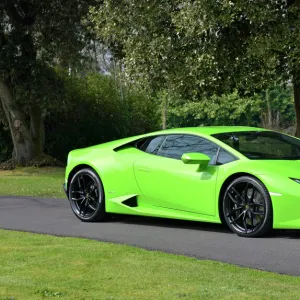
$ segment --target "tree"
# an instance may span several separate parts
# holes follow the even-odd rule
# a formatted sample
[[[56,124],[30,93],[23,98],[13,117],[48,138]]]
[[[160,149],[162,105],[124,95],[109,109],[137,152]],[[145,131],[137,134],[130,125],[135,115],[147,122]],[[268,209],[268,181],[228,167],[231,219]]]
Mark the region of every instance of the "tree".
[[[230,125],[234,126],[245,125],[250,126],[248,125],[256,126],[260,125],[260,114],[262,110],[262,104],[263,102],[259,96],[257,95],[251,97],[241,98],[236,91],[230,94],[226,94],[219,96],[214,95],[208,98],[204,98],[199,101],[186,101],[178,100],[171,103],[169,111],[169,122],[171,127],[210,126]]]
[[[222,82],[226,76],[226,81],[230,87],[235,87],[240,90],[247,89],[251,91],[266,88],[274,81],[284,84],[291,82],[294,90],[294,101],[297,119],[296,135],[300,137],[300,21],[299,17],[300,7],[300,0],[272,0],[268,1],[258,0],[254,1],[244,0],[236,1],[195,1],[184,4],[175,21],[179,31],[187,41],[196,40],[200,48],[200,55],[203,50],[202,44],[206,44],[206,51],[215,63],[218,74],[217,81]],[[199,54],[191,61],[195,62]]]
[[[43,152],[44,146],[44,130],[43,113],[46,107],[59,101],[59,91],[62,87],[53,69],[53,65],[58,63],[67,68],[79,60],[87,37],[82,20],[87,13],[92,0],[51,0],[47,1],[37,0],[1,0],[0,5],[0,97],[2,106],[10,131],[14,148],[14,157],[19,164],[24,164]]]
[[[149,87],[153,90],[165,91],[172,90],[171,84],[174,83],[169,77],[170,73],[176,71],[181,72],[180,61],[177,56],[183,54],[174,47],[178,44],[171,39],[176,39],[176,29],[172,23],[172,12],[176,10],[176,1],[148,1],[144,0],[140,1],[133,0],[127,1],[122,1],[106,0],[98,11],[92,8],[90,18],[97,34],[98,38],[103,39],[110,49],[115,58],[123,60],[126,70],[131,76],[131,80],[141,83],[145,87]]]
[[[175,99],[170,103],[168,123],[170,127],[195,126],[206,125],[204,126],[219,125],[233,125],[262,126],[270,129],[290,132],[294,128],[295,120],[295,113],[293,103],[291,87],[284,89],[278,86],[274,86],[261,93],[252,95],[251,97],[242,97],[235,91],[229,94],[224,94],[219,96],[215,95],[196,101],[184,101],[180,99]]]
[[[261,119],[263,127],[271,129],[285,129],[292,127],[293,129],[295,122],[295,111],[293,103],[293,99],[291,87],[284,89],[279,86],[275,86],[269,88],[261,94]]]
[[[300,0],[240,0],[232,1],[226,0],[160,1],[134,0],[123,1],[105,0],[102,9],[98,11],[92,11],[92,21],[96,24],[98,35],[105,38],[107,42],[117,48],[124,58],[126,70],[132,75],[132,79],[149,85],[154,89],[169,89],[176,90],[184,99],[195,98],[201,99],[203,95],[222,94],[237,90],[241,96],[264,90],[272,83],[277,82],[281,84],[292,83],[294,92],[294,101],[297,119],[297,129],[296,136],[300,135]]]

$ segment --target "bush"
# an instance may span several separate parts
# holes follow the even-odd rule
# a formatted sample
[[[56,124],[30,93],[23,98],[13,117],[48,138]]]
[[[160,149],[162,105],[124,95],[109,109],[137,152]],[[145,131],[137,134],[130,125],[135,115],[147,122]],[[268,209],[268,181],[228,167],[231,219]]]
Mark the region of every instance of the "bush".
[[[123,89],[121,98],[121,91],[116,85],[112,77],[99,74],[93,74],[82,78],[75,76],[69,76],[61,72],[59,76],[63,79],[65,92],[59,104],[49,110],[45,120],[45,129],[46,133],[45,150],[46,153],[55,157],[62,161],[66,160],[67,153],[71,150],[101,143],[125,137],[140,134],[158,129],[158,119],[155,102],[154,100],[141,92],[129,87]]]

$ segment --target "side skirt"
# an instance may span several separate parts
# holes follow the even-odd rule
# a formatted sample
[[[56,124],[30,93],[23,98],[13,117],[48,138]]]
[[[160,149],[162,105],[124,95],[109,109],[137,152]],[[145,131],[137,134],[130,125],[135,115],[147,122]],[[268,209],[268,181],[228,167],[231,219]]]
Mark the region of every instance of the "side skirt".
[[[156,217],[175,219],[195,221],[209,222],[214,223],[221,223],[219,216],[211,216],[194,213],[182,211],[159,207],[142,205],[138,205],[140,196],[135,194],[130,195],[122,196],[107,200],[106,201],[106,212],[111,213],[123,214]]]

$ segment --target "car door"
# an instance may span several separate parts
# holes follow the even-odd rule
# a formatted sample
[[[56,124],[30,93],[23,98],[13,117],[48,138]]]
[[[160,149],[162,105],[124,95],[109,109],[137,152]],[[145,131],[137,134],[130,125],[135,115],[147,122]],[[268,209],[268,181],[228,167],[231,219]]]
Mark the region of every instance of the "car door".
[[[169,135],[163,138],[161,137],[160,143],[152,155],[150,154],[145,158],[134,163],[134,169],[137,182],[148,203],[154,206],[185,211],[207,215],[214,215],[216,211],[215,190],[218,167],[214,164],[214,160],[218,152],[219,147],[215,144],[199,136],[181,134]],[[200,171],[198,165],[194,165],[184,164],[181,160],[182,153],[199,152],[208,155],[211,159],[210,163],[205,170]]]

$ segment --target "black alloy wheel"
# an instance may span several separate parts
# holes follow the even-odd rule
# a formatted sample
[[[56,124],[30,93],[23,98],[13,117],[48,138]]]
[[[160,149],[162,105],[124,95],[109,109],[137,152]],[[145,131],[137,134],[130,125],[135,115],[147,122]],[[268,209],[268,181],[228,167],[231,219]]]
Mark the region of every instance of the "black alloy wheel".
[[[271,199],[268,191],[261,181],[253,177],[247,176],[242,176],[232,181],[226,189],[223,200],[223,212],[225,221],[231,230],[240,236],[247,237],[256,237],[268,234],[272,230],[273,216]]]
[[[81,220],[87,222],[99,221],[104,219],[106,215],[105,211],[104,194],[103,186],[97,174],[91,169],[85,168],[86,169],[79,170],[72,178],[70,182],[69,189],[69,199],[72,210],[75,215]]]

